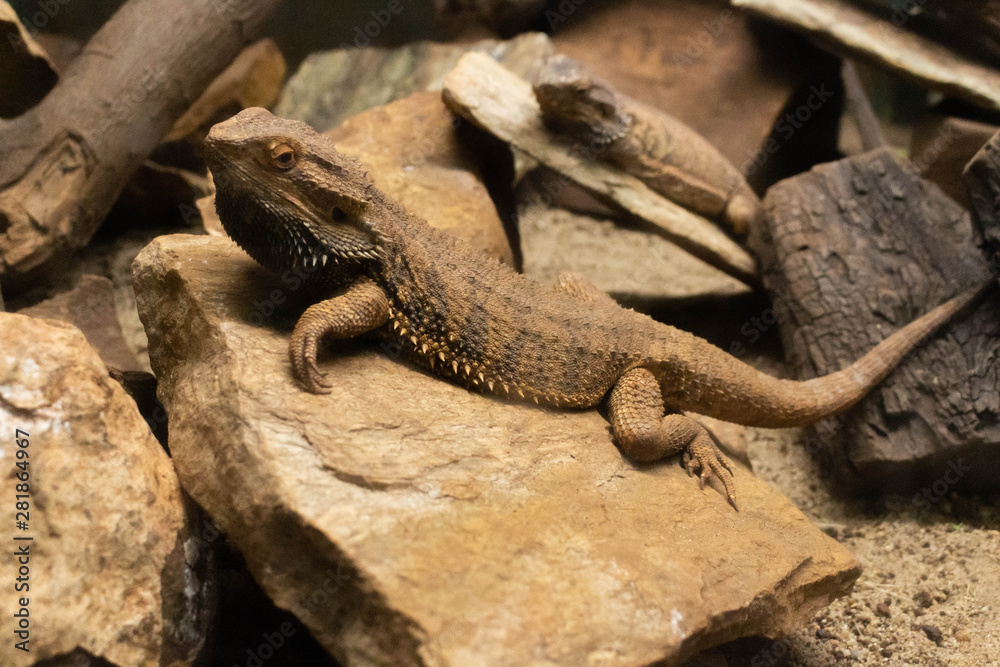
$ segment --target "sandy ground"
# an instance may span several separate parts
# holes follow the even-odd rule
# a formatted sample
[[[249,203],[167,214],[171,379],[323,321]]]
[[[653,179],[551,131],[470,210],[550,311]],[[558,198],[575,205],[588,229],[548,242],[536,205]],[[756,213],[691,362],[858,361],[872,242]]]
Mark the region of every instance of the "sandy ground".
[[[749,429],[749,454],[757,475],[779,489],[814,522],[854,552],[865,568],[851,595],[838,600],[789,638],[777,641],[749,640],[733,643],[689,662],[689,666],[770,667],[774,666],[819,667],[850,664],[945,667],[1000,666],[1000,498],[950,495],[929,508],[916,505],[912,497],[889,496],[868,501],[833,498],[821,481],[820,469],[807,452],[801,430]]]

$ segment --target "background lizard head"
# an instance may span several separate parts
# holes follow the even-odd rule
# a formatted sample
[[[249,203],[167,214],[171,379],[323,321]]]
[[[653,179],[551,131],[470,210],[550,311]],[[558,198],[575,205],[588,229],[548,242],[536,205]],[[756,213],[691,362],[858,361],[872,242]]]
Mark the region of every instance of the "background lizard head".
[[[212,128],[205,141],[205,156],[216,186],[216,207],[223,226],[229,236],[259,263],[277,272],[299,267],[331,274],[356,274],[363,263],[378,259],[379,252],[378,235],[367,219],[374,189],[358,162],[338,152],[330,141],[302,122],[278,118],[263,108],[249,108]]]
[[[545,120],[555,130],[569,133],[580,140],[607,143],[621,137],[627,131],[628,119],[621,114],[614,91],[602,80],[577,61],[564,55],[559,54],[549,57],[534,78],[533,89]]]

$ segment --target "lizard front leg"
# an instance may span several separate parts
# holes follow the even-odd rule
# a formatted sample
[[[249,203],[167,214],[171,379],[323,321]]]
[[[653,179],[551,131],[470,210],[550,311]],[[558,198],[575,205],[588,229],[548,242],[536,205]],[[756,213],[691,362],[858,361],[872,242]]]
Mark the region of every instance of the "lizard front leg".
[[[651,371],[645,368],[634,368],[621,376],[612,389],[609,399],[609,414],[616,441],[628,456],[640,462],[648,462],[669,456],[683,451],[683,463],[689,472],[698,474],[702,488],[706,480],[714,473],[724,486],[729,503],[736,509],[735,488],[731,465],[704,427],[682,414],[665,414],[665,407],[659,382]]]
[[[318,394],[330,392],[331,386],[317,367],[316,362],[319,345],[324,338],[344,339],[357,336],[385,324],[389,317],[389,302],[384,290],[368,278],[362,278],[350,286],[341,294],[310,306],[299,319],[292,333],[289,350],[294,376],[306,390]]]

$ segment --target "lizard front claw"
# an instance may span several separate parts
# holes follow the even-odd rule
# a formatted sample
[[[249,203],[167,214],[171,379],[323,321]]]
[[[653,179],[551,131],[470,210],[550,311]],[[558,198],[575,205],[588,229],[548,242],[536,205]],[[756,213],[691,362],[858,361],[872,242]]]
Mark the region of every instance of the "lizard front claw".
[[[289,353],[295,379],[308,391],[317,394],[327,394],[331,392],[332,384],[326,380],[326,375],[321,372],[316,363],[317,356],[320,343],[320,337],[304,327],[296,326],[291,338]]]
[[[726,492],[728,502],[738,511],[735,494],[734,473],[730,462],[707,433],[703,429],[698,434],[684,450],[682,454],[682,464],[690,475],[698,475],[701,489],[713,474],[720,480]]]

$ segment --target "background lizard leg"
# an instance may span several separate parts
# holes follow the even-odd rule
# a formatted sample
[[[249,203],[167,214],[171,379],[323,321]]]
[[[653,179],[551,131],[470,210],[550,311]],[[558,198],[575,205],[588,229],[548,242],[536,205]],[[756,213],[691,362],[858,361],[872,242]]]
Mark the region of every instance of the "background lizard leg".
[[[383,290],[367,277],[353,284],[343,293],[310,306],[298,320],[291,337],[289,352],[295,378],[311,393],[329,393],[331,386],[317,367],[316,362],[319,345],[323,338],[349,338],[359,335],[383,325],[389,319],[389,302]]]
[[[725,489],[728,500],[736,508],[735,489],[731,465],[704,427],[682,414],[671,414],[664,416],[665,407],[659,382],[648,368],[635,368],[622,375],[613,387],[609,399],[609,414],[616,441],[629,457],[642,462],[657,460],[683,451],[682,461],[689,473],[698,474],[702,486],[712,474],[719,478]]]

